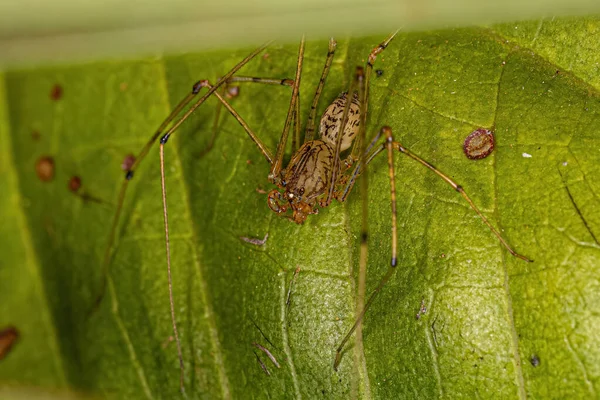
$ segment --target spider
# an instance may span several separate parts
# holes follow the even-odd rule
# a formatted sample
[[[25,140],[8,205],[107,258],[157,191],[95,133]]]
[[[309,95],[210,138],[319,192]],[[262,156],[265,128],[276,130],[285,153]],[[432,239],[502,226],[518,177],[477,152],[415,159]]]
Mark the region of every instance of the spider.
[[[501,235],[481,212],[461,187],[449,177],[396,141],[391,128],[384,125],[370,141],[366,137],[366,124],[368,112],[369,86],[375,61],[395,37],[395,31],[371,51],[365,67],[357,67],[349,88],[328,106],[318,123],[319,138],[315,139],[318,104],[335,55],[336,41],[331,39],[322,73],[311,106],[302,142],[300,145],[299,89],[301,80],[305,46],[304,38],[300,42],[294,79],[276,79],[235,76],[238,71],[268,46],[263,45],[244,58],[214,84],[206,80],[198,81],[161,124],[127,170],[121,187],[104,257],[104,275],[106,275],[128,184],[137,169],[155,142],[159,141],[160,166],[167,267],[172,325],[180,363],[180,389],[184,391],[184,366],[176,320],[171,278],[171,256],[165,173],[164,148],[170,138],[187,118],[211,96],[215,96],[219,102],[239,123],[270,165],[268,181],[277,187],[267,194],[267,204],[272,211],[301,225],[309,216],[330,205],[334,199],[345,203],[359,177],[363,204],[360,255],[360,266],[366,266],[368,248],[366,171],[370,162],[383,152],[387,155],[390,189],[392,248],[389,268],[369,298],[337,348],[333,367],[336,371],[342,359],[343,349],[377,296],[396,270],[398,264],[396,199],[394,157],[396,151],[425,166],[445,181],[462,196],[508,251],[517,258],[530,262],[528,258],[515,252]],[[281,137],[274,154],[236,111],[221,90],[234,82],[250,82],[290,86],[292,93]],[[289,135],[292,134],[292,156],[288,164],[283,166]],[[207,90],[197,101],[191,103],[203,90]],[[101,293],[96,302],[98,306],[104,291],[104,282]]]

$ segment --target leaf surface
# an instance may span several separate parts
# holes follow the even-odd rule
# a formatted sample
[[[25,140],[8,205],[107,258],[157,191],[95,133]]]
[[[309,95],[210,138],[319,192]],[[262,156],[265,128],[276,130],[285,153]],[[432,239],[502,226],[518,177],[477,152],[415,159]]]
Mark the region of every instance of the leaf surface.
[[[217,103],[213,98],[187,121],[166,146],[168,193],[176,309],[186,368],[186,389],[190,398],[474,398],[553,398],[597,396],[599,373],[598,268],[600,258],[599,169],[599,77],[598,18],[535,21],[478,28],[400,34],[376,62],[383,74],[372,79],[368,136],[384,125],[392,126],[396,139],[458,182],[515,249],[536,261],[529,264],[510,256],[457,192],[420,165],[396,153],[399,268],[365,317],[362,342],[351,341],[345,350],[339,373],[332,371],[334,351],[356,316],[361,197],[357,186],[345,205],[336,202],[300,227],[272,213],[266,204],[268,164],[234,119],[222,112],[215,146],[206,153]],[[118,398],[176,398],[179,371],[169,311],[157,148],[153,148],[130,184],[110,266],[107,294],[97,312],[87,317],[100,283],[102,259],[123,173],[119,168],[126,154],[138,152],[158,125],[197,79],[216,80],[251,50],[246,49],[131,61],[119,61],[5,72],[2,83],[1,160],[3,258],[0,265],[0,325],[16,325],[22,339],[0,363],[0,384],[66,388]],[[385,156],[377,157],[369,167],[369,257],[366,293],[371,293],[389,266],[391,251],[390,191]],[[245,84],[232,104],[274,153],[291,95],[287,87]],[[361,65],[382,37],[340,40],[320,111],[347,87],[355,66]],[[239,72],[244,75],[283,78],[294,77],[297,45],[274,45]],[[302,80],[302,114],[306,116],[327,50],[327,41],[309,41]],[[490,157],[477,161],[467,160],[462,151],[462,140],[479,126],[495,130],[496,148]],[[35,161],[46,154],[55,158],[56,172],[53,182],[42,182],[35,176]],[[66,184],[73,175],[81,176],[83,193],[101,201],[84,200],[69,191]],[[253,343],[267,347],[282,367],[278,369]],[[264,247],[246,243],[240,237],[262,238],[270,234]],[[51,100],[50,92],[58,83],[64,96]],[[271,373],[267,376],[257,360],[257,354]],[[427,312],[416,318],[423,301]]]

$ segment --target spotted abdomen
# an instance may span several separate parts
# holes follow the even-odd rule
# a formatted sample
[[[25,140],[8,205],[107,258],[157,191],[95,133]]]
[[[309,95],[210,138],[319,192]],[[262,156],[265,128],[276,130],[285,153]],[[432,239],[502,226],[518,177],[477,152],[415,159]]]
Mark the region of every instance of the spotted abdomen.
[[[341,129],[343,114],[348,95],[344,91],[325,111],[320,122],[320,132],[322,140],[326,142],[334,148]],[[348,115],[348,119],[343,134],[341,145],[341,151],[348,149],[357,135],[359,130],[360,120],[360,102],[356,93],[352,97]]]

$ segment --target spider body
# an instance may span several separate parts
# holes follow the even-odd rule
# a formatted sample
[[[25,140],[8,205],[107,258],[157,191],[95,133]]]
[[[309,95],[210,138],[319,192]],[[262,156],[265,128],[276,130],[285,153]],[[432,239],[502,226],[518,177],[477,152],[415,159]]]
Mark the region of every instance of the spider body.
[[[303,223],[309,214],[318,214],[318,207],[326,207],[331,203],[327,201],[328,194],[332,186],[337,187],[342,185],[346,180],[345,176],[341,175],[341,159],[336,163],[336,152],[335,147],[341,132],[340,151],[348,150],[359,131],[360,119],[360,104],[356,92],[352,97],[345,125],[343,119],[344,110],[347,105],[347,93],[343,92],[325,111],[320,122],[320,131],[321,139],[306,141],[293,156],[286,169],[281,171],[281,180],[275,182],[280,189],[273,189],[268,196],[268,204],[272,211],[282,215],[291,209],[292,213],[291,220],[299,224]],[[335,190],[334,198],[340,200]],[[332,169],[337,169],[334,174]],[[345,164],[350,165],[350,161]]]

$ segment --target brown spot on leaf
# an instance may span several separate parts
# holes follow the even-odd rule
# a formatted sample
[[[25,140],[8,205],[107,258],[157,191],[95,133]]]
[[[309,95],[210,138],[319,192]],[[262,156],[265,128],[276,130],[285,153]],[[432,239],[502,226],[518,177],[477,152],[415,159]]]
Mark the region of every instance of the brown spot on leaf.
[[[63,89],[61,85],[55,84],[52,88],[50,92],[50,98],[55,101],[56,101],[62,98],[63,93]]]
[[[479,128],[471,133],[465,140],[463,146],[465,154],[469,159],[481,159],[490,155],[493,151],[495,142],[493,132],[483,128]]]
[[[77,176],[73,176],[69,181],[68,186],[69,190],[73,192],[77,192],[80,189],[81,185],[81,178]]]
[[[55,167],[53,158],[49,156],[41,156],[37,161],[35,167],[36,173],[38,177],[41,181],[46,182],[52,181],[54,175]]]
[[[127,171],[132,167],[135,162],[136,159],[134,155],[133,154],[129,154],[124,157],[121,167],[122,170]]]
[[[0,361],[7,355],[18,339],[20,335],[17,329],[12,326],[8,326],[0,331]]]

